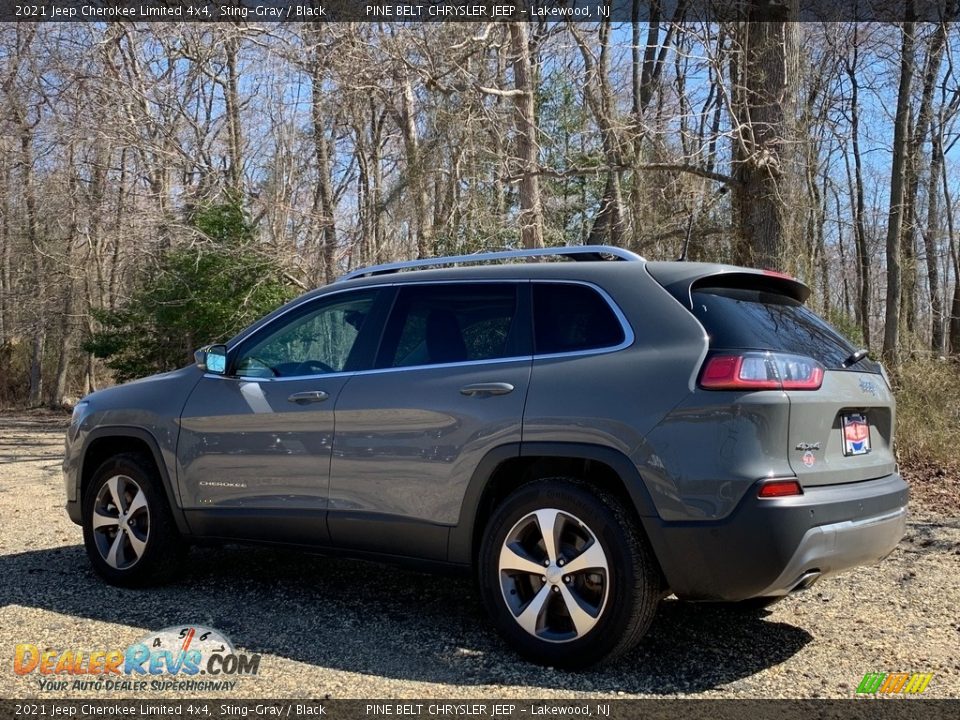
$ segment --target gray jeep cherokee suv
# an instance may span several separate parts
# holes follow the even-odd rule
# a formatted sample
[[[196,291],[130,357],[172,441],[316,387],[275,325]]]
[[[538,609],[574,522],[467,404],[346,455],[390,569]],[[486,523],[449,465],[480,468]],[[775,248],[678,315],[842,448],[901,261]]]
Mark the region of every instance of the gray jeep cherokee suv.
[[[108,582],[134,587],[170,578],[189,541],[202,539],[279,543],[356,556],[416,561],[427,566],[472,569],[495,626],[518,651],[537,661],[574,668],[619,655],[638,643],[666,592],[685,600],[768,604],[829,574],[878,561],[892,551],[904,532],[908,491],[893,456],[894,400],[883,370],[803,305],[808,288],[781,274],[713,264],[650,261],[618,248],[582,247],[463,256],[367,268],[285,305],[224,344],[198,350],[196,365],[91,394],[77,406],[68,433],[64,466],[68,515],[81,526],[92,567]],[[490,263],[535,255],[579,262]]]

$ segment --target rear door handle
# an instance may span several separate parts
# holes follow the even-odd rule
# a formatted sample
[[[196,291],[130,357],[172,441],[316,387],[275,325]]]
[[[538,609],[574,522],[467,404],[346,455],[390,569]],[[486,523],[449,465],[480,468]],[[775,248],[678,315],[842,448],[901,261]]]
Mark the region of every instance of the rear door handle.
[[[327,392],[323,391],[305,391],[292,394],[288,397],[288,401],[301,405],[326,401],[329,396]]]
[[[491,382],[489,383],[478,383],[466,385],[460,389],[461,394],[471,397],[485,396],[504,395],[514,391],[514,385],[504,382]]]

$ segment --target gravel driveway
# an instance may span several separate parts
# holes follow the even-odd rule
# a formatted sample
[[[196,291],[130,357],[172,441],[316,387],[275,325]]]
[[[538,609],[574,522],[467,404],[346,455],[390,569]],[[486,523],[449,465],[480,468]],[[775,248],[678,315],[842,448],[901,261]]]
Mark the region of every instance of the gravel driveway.
[[[283,551],[234,547],[193,549],[182,579],[170,587],[132,592],[106,586],[92,574],[81,546],[81,533],[64,512],[60,468],[64,419],[58,416],[0,416],[0,698],[41,697],[35,674],[22,679],[10,671],[15,644],[26,642],[63,649],[120,649],[151,631],[178,624],[201,624],[220,629],[240,647],[262,654],[259,676],[242,680],[232,697],[545,698],[587,696],[806,697],[850,697],[865,672],[934,672],[927,697],[960,697],[960,509],[928,510],[915,501],[906,539],[883,564],[822,582],[766,611],[751,614],[666,600],[648,638],[636,652],[610,667],[574,675],[521,662],[491,631],[468,579],[429,576],[397,568]],[[54,696],[84,696],[79,690]]]

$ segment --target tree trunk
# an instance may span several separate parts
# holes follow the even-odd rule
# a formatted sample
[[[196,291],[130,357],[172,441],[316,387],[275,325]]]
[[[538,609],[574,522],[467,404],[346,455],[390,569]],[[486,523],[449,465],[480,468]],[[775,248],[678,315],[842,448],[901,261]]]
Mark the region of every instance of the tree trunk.
[[[371,146],[370,163],[371,193],[369,198],[372,218],[373,259],[375,263],[386,262],[385,247],[386,235],[384,226],[385,214],[383,210],[383,139],[382,135],[386,113],[380,106],[371,99],[369,105]]]
[[[940,275],[937,260],[937,239],[941,234],[940,199],[939,184],[944,160],[942,148],[942,132],[938,123],[931,133],[932,144],[930,168],[927,186],[927,217],[926,226],[922,235],[924,247],[926,269],[931,305],[931,351],[936,356],[945,353],[944,336],[943,300],[941,296]]]
[[[591,229],[588,242],[594,244],[623,245],[626,230],[623,197],[620,178],[620,168],[625,164],[617,118],[616,101],[609,77],[609,65],[611,25],[609,20],[603,20],[599,29],[599,57],[595,61],[591,48],[582,34],[571,26],[571,33],[579,46],[585,67],[584,95],[595,119],[600,133],[605,163],[607,167],[605,184],[598,211]],[[635,182],[640,177],[635,172]],[[638,103],[642,102],[642,97],[637,99]],[[642,105],[637,111],[642,113]]]
[[[954,212],[952,197],[950,190],[948,174],[944,163],[941,167],[941,177],[944,201],[944,207],[947,224],[949,249],[954,272],[954,285],[948,331],[949,345],[951,354],[960,356],[960,254],[957,247],[957,240],[955,235]]]
[[[239,88],[238,57],[240,45],[240,37],[234,33],[239,31],[235,29],[226,39],[225,47],[227,71],[227,79],[224,97],[224,105],[227,122],[228,136],[228,182],[236,200],[240,200],[243,196],[243,168],[241,124],[239,106]]]
[[[906,196],[904,202],[904,218],[902,230],[903,256],[903,280],[901,310],[907,331],[912,335],[917,333],[917,227],[918,195],[920,179],[920,166],[923,146],[930,131],[933,118],[933,94],[939,74],[946,40],[947,23],[940,23],[930,37],[924,65],[921,99],[905,165],[906,185]],[[931,166],[930,181],[935,188],[938,182]],[[928,218],[935,205],[935,201],[928,206]],[[926,248],[928,233],[924,233],[924,244]]]
[[[323,89],[325,61],[321,51],[321,40],[322,24],[316,22],[313,37],[315,42],[314,57],[311,69],[311,114],[314,151],[318,177],[314,195],[314,215],[319,218],[320,238],[319,256],[321,261],[323,277],[326,284],[332,283],[336,277],[335,256],[337,237],[335,218],[335,204],[332,180],[332,172],[327,131],[327,120],[322,96]]]
[[[71,276],[65,284],[64,296],[60,321],[60,334],[61,340],[55,377],[49,400],[49,404],[53,409],[64,407],[66,400],[68,375],[74,343],[73,301],[75,283]]]
[[[949,329],[951,352],[955,355],[960,355],[960,281],[955,281],[954,289],[951,306],[950,331]]]
[[[25,125],[21,133],[21,151],[24,199],[25,205],[26,237],[33,254],[34,281],[36,285],[36,303],[33,309],[32,336],[32,349],[29,376],[29,390],[28,401],[31,406],[39,406],[43,400],[43,363],[46,329],[44,302],[46,298],[43,279],[45,275],[43,251],[40,246],[36,198],[33,177],[32,133]]]
[[[856,312],[851,307],[851,296],[847,272],[844,270],[847,266],[847,252],[845,244],[844,233],[842,224],[838,227],[837,234],[837,245],[839,258],[840,274],[842,285],[842,303],[843,313],[848,317]],[[843,213],[839,193],[834,187],[834,198],[836,217],[842,217]],[[849,173],[849,163],[848,165],[848,175]]]
[[[855,36],[851,62],[847,64],[846,71],[851,86],[850,109],[851,137],[851,147],[854,164],[854,170],[851,189],[854,200],[854,239],[857,268],[857,319],[860,326],[865,347],[869,349],[871,345],[870,311],[871,289],[871,267],[867,241],[865,218],[865,198],[862,156],[859,137],[860,121],[858,68],[859,52],[859,41]],[[848,173],[849,177],[849,160],[847,160]],[[853,32],[858,32],[855,26]]]
[[[75,242],[79,234],[78,218],[80,211],[74,148],[70,147],[68,155],[68,171],[70,175],[68,186],[70,217],[65,241],[63,294],[59,322],[59,335],[60,341],[58,353],[57,366],[48,400],[50,407],[54,409],[64,407],[66,402],[68,375],[74,343],[74,297],[76,282],[73,258]],[[92,244],[99,235],[99,203],[96,203],[91,214],[89,238]],[[94,179],[91,185],[91,193],[96,197],[103,189],[98,187],[98,180],[102,183],[102,151],[100,151],[94,172]]]
[[[737,233],[735,261],[741,264],[770,268],[782,267],[785,257],[790,210],[787,167],[792,134],[788,117],[795,81],[789,69],[795,30],[788,21],[789,8],[753,0],[750,4],[750,17],[740,28],[740,50],[737,71],[739,82],[733,89],[735,121],[740,130],[734,141],[734,174],[737,181],[733,194],[734,223]]]
[[[9,299],[11,292],[11,252],[12,236],[10,224],[10,200],[9,196],[10,184],[10,167],[4,156],[0,161],[3,165],[0,169],[0,346],[4,345],[12,333],[12,320],[9,307]]]
[[[954,282],[948,332],[950,351],[953,356],[960,356],[960,251],[958,251],[956,239],[954,235],[951,205],[950,201],[946,198],[948,220],[950,240],[950,250],[954,271]]]
[[[611,26],[609,19],[605,19],[600,26],[600,54],[596,74],[598,96],[594,104],[598,123],[600,127],[605,158],[609,166],[601,207],[591,232],[590,242],[597,244],[607,243],[616,246],[624,245],[626,229],[625,224],[625,215],[619,168],[624,164],[620,140],[615,120],[616,110],[616,102],[610,82],[609,73],[610,38]],[[641,97],[641,108],[645,100]]]
[[[410,220],[410,226],[414,235],[413,245],[416,249],[417,258],[421,259],[432,255],[432,225],[427,216],[428,195],[427,190],[427,181],[424,164],[421,156],[419,139],[416,124],[416,113],[412,83],[408,76],[403,82],[402,107],[399,115],[407,162],[407,178],[413,201],[413,216]]]
[[[520,206],[519,221],[521,245],[526,248],[541,248],[544,244],[543,214],[538,169],[538,151],[535,106],[535,92],[527,23],[522,21],[509,23],[509,29],[514,57],[514,82],[517,93],[515,97],[516,119],[518,136],[516,145],[520,169],[519,194]]]
[[[910,21],[903,23],[900,73],[900,77],[894,127],[893,152],[888,221],[886,236],[886,270],[887,278],[885,322],[882,355],[892,367],[899,365],[899,334],[902,284],[901,267],[901,244],[905,188],[905,166],[908,144],[909,115],[914,64],[914,40],[915,22]]]

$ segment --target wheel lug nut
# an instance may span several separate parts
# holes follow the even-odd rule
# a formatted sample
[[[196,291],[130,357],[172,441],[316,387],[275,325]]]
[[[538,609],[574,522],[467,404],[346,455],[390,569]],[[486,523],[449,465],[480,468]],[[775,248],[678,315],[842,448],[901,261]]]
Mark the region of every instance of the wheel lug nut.
[[[559,560],[558,561],[558,566],[562,566],[564,565],[564,561],[565,560],[561,559]]]
[[[570,584],[571,580],[570,576],[564,576],[563,579],[564,583]]]
[[[541,577],[542,583],[546,583],[548,579],[545,575]]]
[[[559,592],[559,588],[558,586],[554,586],[553,585],[552,590],[554,593]]]
[[[545,559],[544,564],[545,567],[549,567],[550,563],[550,561]]]

